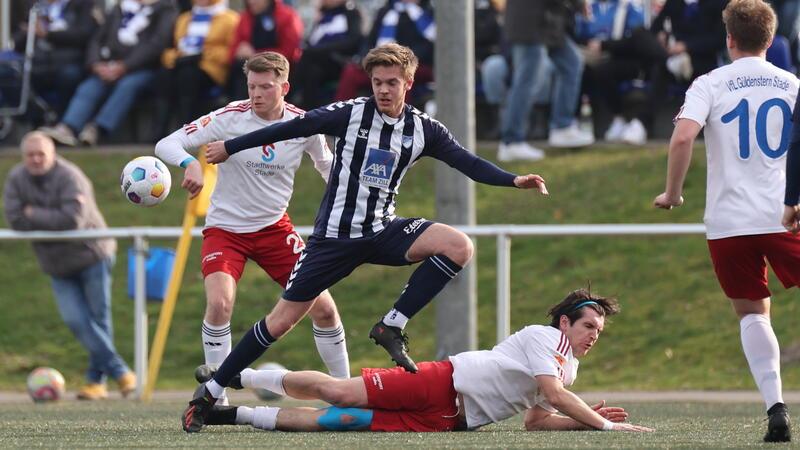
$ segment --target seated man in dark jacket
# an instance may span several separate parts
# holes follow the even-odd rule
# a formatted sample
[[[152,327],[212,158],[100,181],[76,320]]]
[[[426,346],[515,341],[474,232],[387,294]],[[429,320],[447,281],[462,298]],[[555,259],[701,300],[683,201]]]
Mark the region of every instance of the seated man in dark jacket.
[[[91,37],[98,25],[92,13],[93,0],[46,0],[36,5],[38,17],[35,27],[35,43],[31,76],[32,85],[35,91],[46,96],[49,103],[59,116],[63,113],[67,103],[78,85],[85,76],[84,66],[87,48]],[[15,50],[20,53],[25,53],[28,33],[27,19],[14,36]]]
[[[87,64],[93,74],[81,83],[71,100],[64,116],[58,125],[40,129],[61,144],[75,146],[79,141],[88,145],[95,145],[101,133],[106,134],[115,130],[125,117],[139,95],[153,83],[162,53],[171,41],[171,34],[176,15],[176,9],[172,0],[122,0],[111,11],[104,24],[93,37],[88,50]],[[81,132],[76,139],[75,132]]]

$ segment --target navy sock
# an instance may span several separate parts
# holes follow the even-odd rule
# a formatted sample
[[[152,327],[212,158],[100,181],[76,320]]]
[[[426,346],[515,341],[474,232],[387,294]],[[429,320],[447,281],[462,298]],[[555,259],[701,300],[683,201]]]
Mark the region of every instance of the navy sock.
[[[230,380],[262,355],[276,339],[269,334],[266,324],[266,319],[262,319],[253,326],[236,345],[226,359],[222,363],[214,377],[214,381],[218,384],[223,387],[227,386]]]
[[[433,299],[444,287],[448,282],[458,274],[462,267],[443,255],[435,255],[425,259],[412,274],[407,285],[394,305],[395,309],[410,319]]]

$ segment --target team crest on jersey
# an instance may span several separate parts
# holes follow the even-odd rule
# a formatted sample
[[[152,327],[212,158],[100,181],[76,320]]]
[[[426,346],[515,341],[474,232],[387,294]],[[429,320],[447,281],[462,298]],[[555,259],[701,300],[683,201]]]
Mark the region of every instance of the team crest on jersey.
[[[395,166],[397,159],[397,154],[390,151],[374,148],[369,148],[365,164],[362,168],[360,179],[361,183],[367,186],[379,188],[388,188]]]
[[[274,160],[276,155],[275,148],[274,144],[270,144],[262,146],[262,153],[261,158],[266,164]]]
[[[405,147],[411,147],[411,146],[413,142],[413,136],[405,135],[403,135],[402,138],[402,146]]]
[[[200,119],[200,123],[202,127],[206,127],[211,121],[211,117],[209,116],[205,116]]]

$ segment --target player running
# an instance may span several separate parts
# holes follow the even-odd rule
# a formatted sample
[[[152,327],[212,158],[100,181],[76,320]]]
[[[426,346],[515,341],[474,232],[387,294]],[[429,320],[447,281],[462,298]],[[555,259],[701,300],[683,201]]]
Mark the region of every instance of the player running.
[[[405,95],[412,85],[418,59],[409,48],[394,44],[388,44],[372,49],[363,61],[365,71],[370,75],[374,96],[336,103],[310,112],[291,121],[270,126],[238,138],[209,144],[206,153],[210,163],[221,163],[246,148],[321,133],[334,136],[336,144],[331,176],[316,219],[314,232],[294,269],[281,299],[266,318],[257,322],[235,347],[214,377],[186,409],[183,425],[187,433],[199,430],[210,408],[233,377],[255,360],[303,317],[312,305],[311,300],[364,263],[398,266],[422,262],[412,275],[393,307],[371,330],[370,337],[386,349],[396,363],[411,373],[418,369],[407,353],[407,338],[402,331],[407,321],[432,300],[472,257],[473,245],[468,236],[452,227],[419,218],[400,218],[395,215],[395,201],[399,186],[408,169],[421,157],[430,156],[445,162],[476,181],[487,184],[537,190],[547,195],[544,179],[536,174],[516,176],[467,151],[457,142],[443,125],[405,103]]]
[[[204,230],[201,256],[207,303],[202,328],[202,339],[206,364],[217,368],[231,351],[230,325],[237,284],[248,259],[253,260],[274,280],[282,286],[286,285],[290,273],[304,246],[303,240],[296,232],[286,209],[292,194],[294,177],[304,152],[309,154],[322,177],[327,180],[333,158],[322,135],[306,137],[247,148],[219,166],[217,183],[213,192]],[[159,141],[155,153],[168,163],[186,168],[182,185],[194,198],[203,188],[203,174],[199,162],[186,151],[220,139],[227,139],[301,116],[305,112],[283,101],[289,89],[289,64],[284,56],[273,52],[255,54],[244,65],[248,86],[249,100],[236,101],[185,126]],[[331,375],[338,378],[349,378],[349,364],[344,331],[334,302],[327,289],[317,293],[310,312],[316,346]]]
[[[408,431],[423,432],[465,430],[504,420],[524,411],[526,430],[578,430],[653,431],[649,428],[625,423],[628,415],[622,407],[608,407],[602,402],[590,407],[565,387],[573,383],[577,375],[578,359],[591,351],[604,327],[605,318],[619,312],[616,300],[592,295],[584,289],[573,292],[548,312],[552,320],[548,326],[533,325],[526,327],[507,338],[490,350],[464,352],[439,362],[422,362],[416,375],[400,369],[363,369],[361,377],[345,380],[337,380],[316,371],[257,370],[247,369],[234,379],[237,387],[259,387],[300,399],[321,399],[334,405],[325,409],[297,408],[216,406],[207,420],[207,425],[248,424],[260,429],[291,431]]]
[[[693,141],[704,126],[708,167],[705,218],[709,251],[718,280],[739,318],[742,347],[754,379],[766,404],[769,421],[764,441],[790,441],[790,419],[782,395],[779,346],[770,321],[770,293],[767,282],[767,260],[785,287],[800,285],[800,238],[781,228],[781,199],[784,193],[785,157],[790,139],[792,106],[796,100],[799,82],[795,76],[768,63],[765,58],[776,28],[776,17],[770,6],[761,0],[732,0],[722,12],[727,31],[727,45],[732,62],[696,79],[687,92],[685,102],[678,114],[670,145],[666,190],[653,201],[656,207],[670,209],[683,203],[682,186],[691,160]],[[790,200],[787,192],[787,204],[797,204],[797,194]]]

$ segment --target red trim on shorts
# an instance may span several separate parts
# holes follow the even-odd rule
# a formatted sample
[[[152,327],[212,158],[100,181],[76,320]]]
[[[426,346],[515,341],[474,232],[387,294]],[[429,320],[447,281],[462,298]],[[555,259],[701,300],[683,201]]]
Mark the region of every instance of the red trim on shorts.
[[[457,393],[453,386],[453,367],[450,361],[418,363],[419,372],[415,373],[406,372],[403,368],[380,369],[362,368],[362,376],[367,392],[368,408],[373,410],[373,417],[370,427],[370,431],[384,431],[397,432],[410,431],[419,432],[452,431],[459,427],[458,409],[456,405]]]
[[[707,241],[713,266],[720,284],[727,297],[737,299],[761,300],[771,295],[768,288],[767,261],[784,287],[800,286],[800,236],[786,232],[756,235],[738,236]]]

